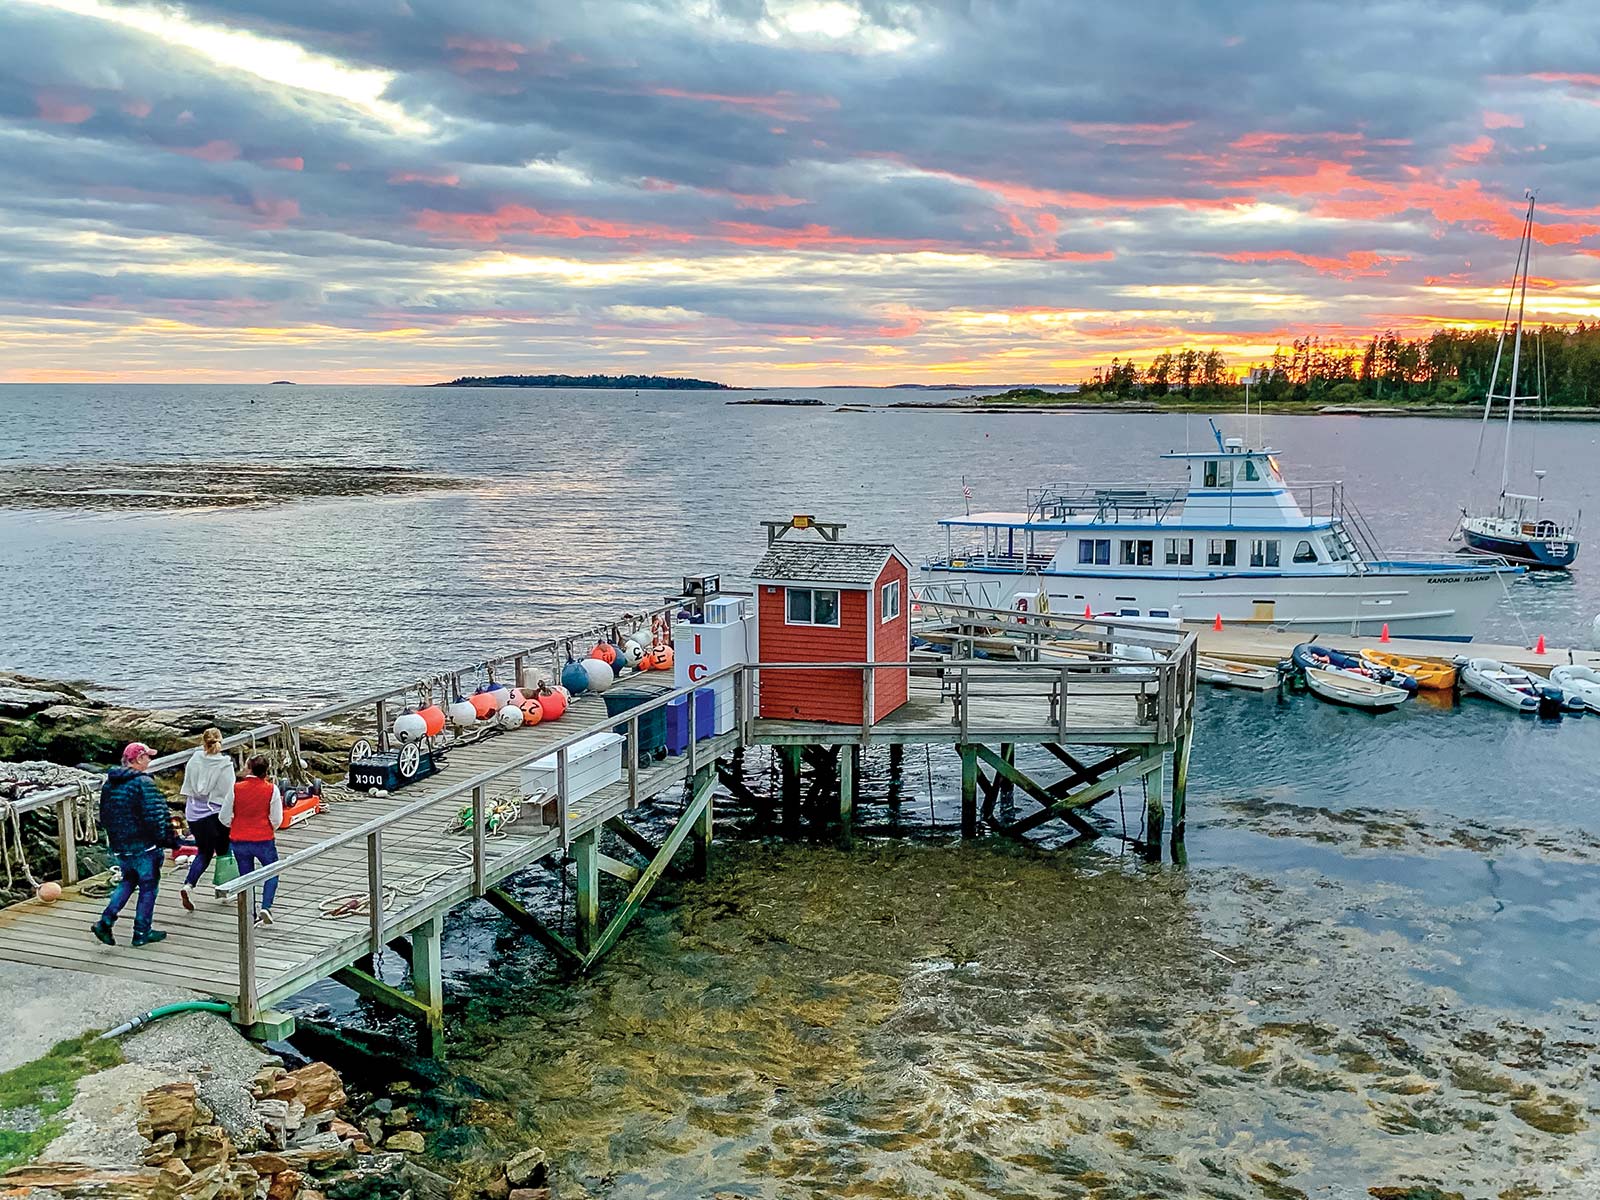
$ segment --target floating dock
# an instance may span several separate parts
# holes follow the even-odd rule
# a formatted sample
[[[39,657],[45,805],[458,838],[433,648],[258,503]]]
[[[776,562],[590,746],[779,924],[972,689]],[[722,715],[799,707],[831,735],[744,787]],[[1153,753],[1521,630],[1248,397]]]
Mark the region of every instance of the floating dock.
[[[1416,659],[1449,662],[1457,656],[1490,658],[1546,677],[1552,668],[1570,663],[1600,668],[1600,651],[1546,647],[1542,654],[1534,647],[1515,646],[1474,641],[1465,643],[1420,639],[1391,638],[1387,643],[1379,637],[1349,635],[1330,630],[1319,632],[1307,630],[1284,631],[1244,624],[1227,624],[1219,631],[1210,622],[1185,625],[1198,636],[1200,654],[1270,666],[1289,659],[1295,645],[1312,640],[1355,653],[1367,649],[1385,651]]]
[[[442,1053],[441,929],[449,910],[481,897],[575,970],[587,970],[615,943],[687,843],[694,869],[704,871],[714,832],[713,793],[721,764],[753,747],[771,747],[780,767],[785,815],[798,808],[804,767],[842,840],[850,837],[862,748],[884,744],[896,772],[906,745],[949,745],[960,756],[962,833],[988,828],[1019,837],[1055,820],[1080,837],[1101,836],[1087,812],[1126,784],[1143,787],[1143,853],[1159,860],[1165,832],[1180,857],[1194,707],[1196,640],[1191,632],[1156,633],[1109,620],[1075,622],[1071,637],[1089,654],[1003,662],[918,650],[904,660],[736,662],[614,715],[596,695],[577,695],[561,719],[442,747],[443,769],[386,796],[328,788],[325,812],[279,833],[280,861],[212,890],[208,878],[196,889],[196,913],[180,909],[177,870],[166,869],[155,922],[171,935],[159,945],[131,949],[129,910],[115,928],[123,945],[103,947],[88,932],[104,903],[104,881],[79,881],[74,829],[97,796],[70,788],[35,794],[12,805],[14,811],[55,810],[62,852],[63,897],[52,903],[33,900],[0,911],[0,960],[192,987],[231,1004],[236,1022],[259,1036],[282,1036],[291,1022],[272,1007],[327,977],[416,1020],[423,1051]],[[905,699],[879,719],[868,698],[858,721],[783,720],[761,715],[759,695],[791,672],[837,673],[870,699],[880,675],[905,678]],[[406,684],[352,699],[227,738],[224,747],[243,752],[265,744],[277,755],[298,755],[299,729],[336,721],[385,748],[392,716],[417,689]],[[654,618],[703,620],[706,603],[722,598],[702,588],[649,610],[467,667],[457,674],[521,680],[528,664],[560,671],[568,647],[614,632],[650,628]],[[571,914],[553,927],[525,908],[504,885],[540,864],[574,880]],[[597,733],[621,735],[621,776],[587,796],[574,791],[570,762]],[[665,754],[641,736],[642,722],[677,703],[689,725],[681,753]],[[1064,770],[1058,779],[1036,779],[1015,764],[1018,744],[1041,744]],[[409,991],[380,979],[371,957],[391,947],[411,965]],[[718,687],[731,703],[710,728],[695,728],[698,693]],[[556,786],[540,796],[525,795],[522,767],[552,759]],[[254,924],[262,885],[273,876],[281,881],[270,928]],[[1037,806],[1028,816],[1002,824],[996,801],[1019,793]],[[666,837],[652,840],[636,824],[645,808],[671,825]],[[188,750],[156,760],[153,772],[182,770]],[[1136,660],[1114,653],[1127,645],[1143,646]]]

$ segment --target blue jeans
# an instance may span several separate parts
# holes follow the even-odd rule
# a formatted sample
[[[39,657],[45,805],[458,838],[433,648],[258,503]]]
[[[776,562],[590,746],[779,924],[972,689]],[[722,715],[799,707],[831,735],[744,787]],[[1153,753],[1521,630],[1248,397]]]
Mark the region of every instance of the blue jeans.
[[[274,840],[257,842],[231,841],[231,848],[241,875],[247,874],[260,866],[266,866],[277,862],[278,856]],[[262,907],[270,910],[274,901],[279,879],[275,876],[263,884]]]
[[[121,879],[113,891],[101,919],[108,926],[114,923],[121,911],[137,889],[138,895],[134,924],[134,935],[148,933],[151,928],[163,857],[160,848],[116,855],[121,869]]]

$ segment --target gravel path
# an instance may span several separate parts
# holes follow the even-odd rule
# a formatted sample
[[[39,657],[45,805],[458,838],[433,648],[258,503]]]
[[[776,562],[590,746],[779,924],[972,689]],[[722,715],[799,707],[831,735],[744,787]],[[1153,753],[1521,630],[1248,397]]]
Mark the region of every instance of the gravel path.
[[[109,977],[18,964],[0,963],[0,1012],[5,1013],[5,1036],[0,1038],[0,1071],[37,1059],[58,1042],[91,1030],[110,1028],[159,1005],[201,997],[175,983],[171,986],[155,986]]]

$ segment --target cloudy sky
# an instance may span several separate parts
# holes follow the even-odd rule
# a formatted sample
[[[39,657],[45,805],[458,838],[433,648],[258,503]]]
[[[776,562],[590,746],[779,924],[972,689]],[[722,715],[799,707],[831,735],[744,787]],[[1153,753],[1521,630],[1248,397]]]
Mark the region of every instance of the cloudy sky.
[[[1600,7],[1592,0],[1484,4],[1291,0],[1089,3],[1066,0],[202,0],[169,6],[119,0],[3,0],[0,16],[0,380],[428,381],[467,372],[681,372],[738,383],[1072,380],[1113,355],[1183,345],[1220,348],[1238,365],[1301,333],[1338,338],[1494,320],[1515,251],[1524,187],[1539,188],[1535,315],[1563,321],[1600,316]]]

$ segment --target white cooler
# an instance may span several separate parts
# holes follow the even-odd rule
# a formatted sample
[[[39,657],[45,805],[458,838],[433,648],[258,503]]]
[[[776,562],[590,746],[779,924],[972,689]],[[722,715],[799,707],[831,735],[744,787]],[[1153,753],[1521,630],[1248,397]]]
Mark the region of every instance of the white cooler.
[[[682,689],[701,682],[706,676],[730,666],[748,662],[754,642],[754,619],[744,598],[720,597],[706,602],[707,619],[704,623],[676,622],[673,632],[676,688]],[[735,711],[733,677],[725,677],[709,685],[715,696],[715,734],[727,733],[733,728]]]
[[[590,736],[570,746],[567,751],[568,803],[582,800],[608,785],[620,781],[622,777],[622,754],[625,738],[615,732],[602,732]],[[522,767],[520,777],[521,791],[524,797],[533,798],[546,794],[554,798],[557,787],[557,756],[552,753]]]

